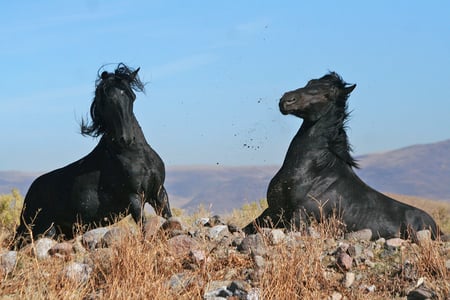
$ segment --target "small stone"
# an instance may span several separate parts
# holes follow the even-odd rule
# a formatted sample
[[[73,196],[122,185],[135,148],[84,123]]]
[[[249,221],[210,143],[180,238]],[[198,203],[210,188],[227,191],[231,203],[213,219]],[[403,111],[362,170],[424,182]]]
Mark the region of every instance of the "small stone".
[[[449,269],[450,271],[450,259],[448,259],[447,261],[446,259],[445,265],[448,271]]]
[[[206,260],[206,256],[204,251],[202,250],[201,250],[194,249],[189,252],[189,255],[194,262],[198,265],[205,262]]]
[[[262,256],[256,255],[253,258],[253,259],[255,263],[257,268],[259,269],[263,269],[265,266],[266,265],[265,260]]]
[[[321,238],[321,234],[313,227],[311,227],[311,226],[307,228],[307,232],[311,237],[316,239]]]
[[[35,255],[38,260],[42,260],[46,259],[50,257],[49,252],[50,249],[57,243],[55,240],[48,238],[41,238],[36,241],[34,251],[35,249]]]
[[[392,238],[385,241],[385,243],[386,247],[391,248],[398,248],[406,241],[400,238]]]
[[[120,244],[126,237],[133,235],[133,234],[129,228],[123,227],[113,227],[105,233],[101,239],[101,245],[104,247],[112,247],[112,246]]]
[[[333,292],[330,298],[328,299],[333,300],[341,300],[343,297],[341,293],[337,292]]]
[[[257,233],[258,234],[252,234],[248,235],[243,239],[241,244],[238,247],[238,251],[249,254],[251,253],[254,255],[258,255],[262,256],[266,254],[267,250],[267,248],[264,242],[263,236],[261,234]]]
[[[65,267],[64,271],[64,275],[71,280],[72,280],[78,283],[84,283],[88,281],[89,280],[92,269],[89,265],[81,263],[78,263],[74,262]]]
[[[8,251],[6,252],[1,254],[0,257],[0,274],[8,274],[13,271],[15,266],[17,262],[17,251]]]
[[[433,291],[422,286],[413,290],[407,294],[407,300],[419,300],[434,299],[436,295]]]
[[[155,237],[159,231],[161,227],[166,221],[166,219],[160,216],[154,215],[150,215],[152,216],[148,216],[144,227],[144,237],[146,240],[150,240]]]
[[[232,233],[239,232],[241,229],[236,224],[230,223],[226,226],[228,226],[228,229],[230,233]]]
[[[431,232],[428,230],[421,230],[416,232],[416,237],[417,241],[419,244],[429,242],[431,241]]]
[[[66,242],[60,242],[62,243],[58,243],[51,248],[48,252],[51,256],[56,256],[67,257],[71,256],[74,252],[74,249],[72,243]]]
[[[88,231],[82,235],[82,243],[86,248],[91,250],[94,249],[99,246],[102,238],[106,233],[109,229],[105,227],[101,227],[99,228],[93,229]]]
[[[365,287],[366,291],[369,291],[367,292],[371,293],[375,292],[376,288],[376,286],[374,285],[369,285],[371,286],[367,286]]]
[[[209,223],[209,218],[201,218],[197,219],[194,223],[195,225],[200,226],[204,226]]]
[[[186,235],[179,235],[172,238],[171,238],[167,241],[169,250],[172,254],[174,256],[179,258],[185,256],[189,255],[190,251],[196,249],[198,249],[198,245],[197,241],[190,237]]]
[[[188,275],[184,273],[179,273],[171,276],[171,277],[167,283],[167,286],[172,290],[178,293],[178,292],[182,292],[184,290],[194,281],[194,277],[190,276],[186,276]]]
[[[351,272],[347,272],[345,275],[345,277],[343,283],[346,288],[348,288],[354,283],[355,279],[356,278],[355,273]]]
[[[337,259],[337,265],[344,270],[347,271],[351,269],[353,260],[351,256],[346,253],[345,253],[342,252],[338,254]]]
[[[285,241],[286,236],[282,229],[274,229],[270,231],[269,236],[270,243],[273,245],[277,245],[280,244]]]
[[[209,229],[208,233],[208,237],[212,240],[217,240],[222,238],[228,234],[229,233],[227,225],[217,225]]]
[[[361,240],[370,241],[372,237],[372,231],[369,229],[362,229],[362,230],[351,232],[346,233],[344,236],[345,239],[350,240]]]

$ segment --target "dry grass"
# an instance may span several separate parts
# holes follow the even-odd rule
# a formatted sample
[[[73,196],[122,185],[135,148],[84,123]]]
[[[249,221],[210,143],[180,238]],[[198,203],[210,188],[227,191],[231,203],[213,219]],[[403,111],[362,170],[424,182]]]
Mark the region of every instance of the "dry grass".
[[[336,292],[349,299],[405,299],[406,293],[414,287],[418,280],[422,280],[443,299],[450,294],[450,273],[445,264],[450,258],[450,245],[439,242],[424,243],[420,245],[409,244],[384,257],[384,247],[377,248],[367,241],[365,245],[374,251],[373,268],[363,264],[354,265],[351,271],[357,275],[356,283],[348,289],[342,283],[345,273],[329,260],[333,242],[337,243],[336,236],[342,236],[342,225],[337,216],[314,226],[322,238],[316,238],[306,235],[297,236],[296,246],[284,243],[270,247],[264,266],[257,267],[252,256],[237,252],[230,246],[224,255],[217,255],[211,248],[211,244],[206,241],[200,241],[199,246],[208,256],[207,262],[188,267],[188,257],[177,257],[169,251],[167,239],[161,237],[146,241],[140,234],[128,236],[110,248],[104,248],[85,254],[78,254],[68,258],[55,258],[39,261],[26,251],[19,252],[19,261],[11,274],[2,274],[0,281],[0,299],[202,299],[210,281],[228,279],[249,281],[254,287],[259,288],[261,299],[327,299]],[[80,283],[63,276],[65,268],[74,261],[79,262],[88,262],[94,266],[91,276],[86,282]],[[228,221],[243,225],[250,221],[265,208],[263,201],[224,217]],[[189,280],[188,284],[179,289],[169,288],[168,283],[174,274],[185,274],[184,280]],[[194,215],[186,216],[179,214],[187,224],[191,224],[197,217],[209,216],[207,209],[201,208]],[[10,230],[0,230],[1,244],[5,246],[10,238],[8,234]],[[249,276],[249,269],[257,270],[258,276]],[[375,286],[375,292],[369,292],[364,286]],[[129,222],[122,222],[121,226],[130,226]],[[404,268],[408,264],[411,270]]]

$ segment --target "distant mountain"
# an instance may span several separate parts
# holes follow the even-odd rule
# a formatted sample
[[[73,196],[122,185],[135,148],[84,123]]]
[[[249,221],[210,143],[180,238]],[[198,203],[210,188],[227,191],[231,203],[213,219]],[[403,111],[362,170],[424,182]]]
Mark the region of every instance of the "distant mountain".
[[[383,153],[365,155],[358,157],[361,169],[356,171],[359,176],[373,187],[384,192],[389,192],[399,194],[403,194],[450,201],[450,140],[430,144],[416,145],[396,150]]]
[[[226,213],[245,204],[265,198],[268,184],[280,166],[256,166],[230,167],[217,165],[219,166],[178,166],[168,167],[166,171],[166,186],[172,207],[182,208],[189,212],[193,211],[201,204],[214,213]],[[410,195],[438,200],[445,200],[450,201],[450,140],[431,144],[417,145],[383,153],[371,154],[357,157],[361,168],[355,172],[366,182],[379,191],[406,195]],[[15,186],[24,196],[33,179],[37,177],[39,173],[31,173],[8,171],[0,171],[0,193],[9,193]]]

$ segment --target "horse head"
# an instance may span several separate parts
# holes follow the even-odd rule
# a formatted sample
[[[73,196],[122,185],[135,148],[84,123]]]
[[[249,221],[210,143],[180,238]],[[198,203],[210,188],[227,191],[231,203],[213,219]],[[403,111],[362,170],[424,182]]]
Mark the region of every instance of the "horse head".
[[[291,91],[285,93],[280,100],[279,105],[280,111],[284,114],[292,114],[305,120],[310,121],[316,121],[328,111],[332,105],[336,105],[344,107],[347,99],[349,95],[356,86],[356,84],[350,85],[344,82],[338,74],[332,72],[318,79],[310,80],[304,87]]]
[[[83,122],[81,126],[82,134],[90,135],[95,137],[105,134],[115,143],[122,146],[130,145],[135,139],[133,127],[136,120],[133,111],[133,106],[136,96],[134,91],[144,91],[144,86],[137,74],[140,68],[133,70],[123,64],[119,64],[114,73],[105,71],[101,73],[96,83],[95,97],[91,105],[90,113],[92,120],[91,124],[87,125]]]

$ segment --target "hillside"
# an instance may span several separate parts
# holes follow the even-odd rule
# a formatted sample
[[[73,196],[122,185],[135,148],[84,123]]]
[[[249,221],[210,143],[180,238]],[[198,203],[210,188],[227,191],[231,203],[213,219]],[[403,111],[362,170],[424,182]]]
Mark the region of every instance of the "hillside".
[[[219,166],[168,166],[167,171],[166,185],[172,206],[184,209],[191,212],[201,205],[215,213],[224,213],[240,207],[244,204],[265,198],[267,186],[271,179],[277,171],[280,166],[256,166],[230,167],[217,165]],[[362,179],[370,185],[380,191],[397,194],[410,195],[438,200],[445,200],[450,201],[450,140],[441,142],[422,145],[416,145],[388,152],[361,156],[357,158],[361,167],[357,172]],[[0,172],[0,193],[9,193],[15,186],[24,196],[33,179],[39,174],[7,171]]]

